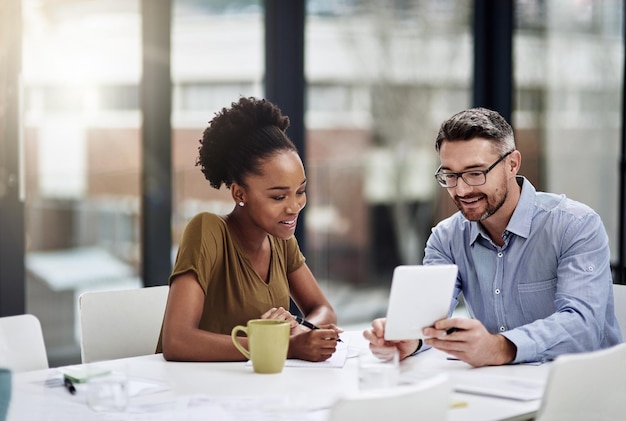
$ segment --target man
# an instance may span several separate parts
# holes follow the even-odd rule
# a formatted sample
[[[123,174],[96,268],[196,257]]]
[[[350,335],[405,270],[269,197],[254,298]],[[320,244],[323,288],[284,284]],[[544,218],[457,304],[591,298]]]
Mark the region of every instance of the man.
[[[433,327],[424,329],[424,344],[420,341],[383,341],[385,319],[374,319],[371,329],[364,332],[373,353],[380,355],[397,346],[402,359],[432,346],[474,366],[480,366],[550,360],[561,354],[596,350],[617,344],[622,341],[614,310],[608,238],[600,217],[589,207],[560,195],[538,192],[528,180],[518,175],[522,155],[516,150],[512,127],[498,113],[482,108],[473,108],[456,114],[442,124],[435,145],[442,163],[435,175],[437,182],[447,191],[460,211],[441,222],[434,228],[426,246],[424,264],[456,264],[459,271],[453,298],[453,309],[461,292],[472,318],[450,318],[437,321]]]

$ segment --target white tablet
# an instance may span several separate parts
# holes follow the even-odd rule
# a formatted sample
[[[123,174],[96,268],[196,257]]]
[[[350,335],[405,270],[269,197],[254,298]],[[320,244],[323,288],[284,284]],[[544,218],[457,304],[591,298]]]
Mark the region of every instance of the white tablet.
[[[394,269],[387,311],[384,338],[388,340],[411,340],[423,338],[422,328],[432,326],[436,321],[447,317],[451,302],[458,269],[456,265],[402,265]]]

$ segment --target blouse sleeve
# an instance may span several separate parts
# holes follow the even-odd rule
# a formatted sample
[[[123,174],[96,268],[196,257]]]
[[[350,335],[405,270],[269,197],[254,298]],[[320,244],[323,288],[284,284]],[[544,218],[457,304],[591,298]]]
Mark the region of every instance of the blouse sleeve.
[[[287,274],[291,273],[300,268],[304,264],[306,260],[304,256],[301,252],[296,238],[293,236],[286,241],[286,249],[285,247],[286,254],[287,270]]]
[[[199,214],[190,220],[185,229],[180,243],[172,273],[169,278],[170,285],[176,276],[190,271],[194,272],[205,294],[207,292],[209,280],[216,261],[223,258],[223,251],[218,245],[222,243],[217,240],[216,236],[219,236],[217,223],[210,218],[211,214]]]

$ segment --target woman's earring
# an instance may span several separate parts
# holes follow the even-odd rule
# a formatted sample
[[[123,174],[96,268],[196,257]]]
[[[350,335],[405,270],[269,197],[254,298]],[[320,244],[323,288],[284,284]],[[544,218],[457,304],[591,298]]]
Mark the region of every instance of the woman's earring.
[[[245,202],[241,201],[237,204],[241,207],[244,207],[244,203]]]

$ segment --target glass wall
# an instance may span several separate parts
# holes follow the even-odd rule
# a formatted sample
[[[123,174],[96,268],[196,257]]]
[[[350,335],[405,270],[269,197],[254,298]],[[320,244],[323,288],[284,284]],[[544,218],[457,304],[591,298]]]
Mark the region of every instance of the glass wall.
[[[522,172],[540,189],[562,194],[587,204],[596,210],[603,220],[609,236],[613,262],[617,261],[619,180],[622,83],[624,56],[622,33],[623,2],[618,0],[592,1],[566,1],[517,0],[516,5],[516,30],[514,36],[514,69],[516,84],[516,101],[513,120],[519,146],[523,153]]]
[[[205,211],[221,214],[229,213],[234,205],[229,192],[225,187],[218,191],[211,187],[195,163],[198,155],[199,141],[204,130],[215,113],[243,96],[263,97],[264,50],[263,3],[259,0],[233,1],[213,1],[175,0],[172,30],[172,77],[174,86],[172,123],[173,131],[173,240],[175,250],[186,223],[196,214]]]
[[[80,355],[76,332],[76,308],[78,295],[86,290],[137,287],[141,285],[138,273],[140,249],[139,229],[141,216],[139,210],[141,140],[138,86],[141,73],[141,26],[138,1],[65,1],[23,0],[23,148],[25,159],[26,310],[40,318],[51,364],[79,361]]]

